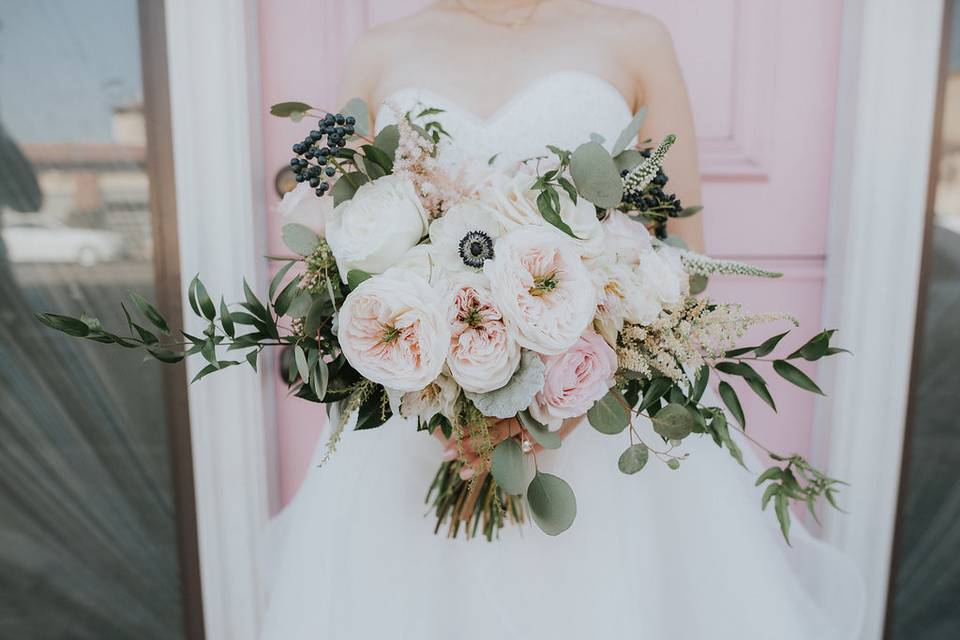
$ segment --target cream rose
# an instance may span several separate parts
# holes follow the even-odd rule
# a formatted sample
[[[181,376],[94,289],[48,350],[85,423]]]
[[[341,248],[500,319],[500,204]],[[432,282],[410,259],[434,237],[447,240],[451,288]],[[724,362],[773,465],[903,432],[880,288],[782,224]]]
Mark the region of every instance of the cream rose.
[[[651,241],[649,233],[643,224],[633,220],[625,213],[618,211],[611,211],[602,223],[605,239],[604,254],[613,260],[627,264],[635,265],[639,263],[642,255],[651,249]]]
[[[400,399],[397,411],[403,418],[416,418],[424,422],[428,422],[438,413],[450,420],[454,418],[455,402],[460,393],[460,389],[451,377],[442,374],[421,390],[404,393]]]
[[[636,266],[601,259],[595,263],[591,273],[598,292],[597,312],[594,324],[595,328],[611,345],[615,345],[617,336],[621,330],[625,321],[643,325],[649,324],[658,316],[662,309],[658,296],[644,281]]]
[[[435,380],[443,368],[450,342],[450,330],[440,298],[425,280],[413,272],[403,269],[391,269],[385,273],[366,280],[347,296],[339,312],[338,337],[341,348],[350,365],[367,379],[402,392],[420,391]]]
[[[572,238],[563,231],[547,222],[543,217],[536,202],[539,192],[531,189],[537,178],[536,174],[522,168],[513,176],[498,174],[492,177],[481,192],[483,200],[490,203],[496,220],[506,230],[512,230],[524,226],[541,226],[571,239],[580,248],[582,256],[590,258],[598,256],[604,251],[604,230],[596,215],[596,207],[584,198],[578,198],[576,205],[566,192],[562,190],[558,191],[560,202],[560,217],[572,230],[576,238]]]
[[[320,237],[324,237],[327,221],[333,209],[331,196],[317,197],[312,188],[306,183],[302,182],[289,192],[285,193],[276,210],[282,216],[283,224],[300,224],[312,230]]]
[[[536,180],[536,176],[525,169],[520,169],[513,176],[501,173],[493,174],[481,190],[481,199],[492,206],[497,220],[505,229],[509,230],[526,225],[537,225],[542,224],[543,220],[536,203],[537,193],[530,188]]]
[[[447,366],[452,376],[464,390],[475,393],[485,393],[501,388],[508,383],[520,363],[521,349],[505,325],[501,314],[494,302],[485,278],[479,275],[471,276],[466,274],[452,284],[448,296],[448,319],[451,329],[451,340],[447,360]]]
[[[605,395],[613,384],[618,363],[616,353],[601,337],[592,331],[586,331],[568,351],[560,355],[543,358],[545,366],[543,390],[536,395],[530,407],[530,413],[535,419],[553,429],[558,429],[564,419],[583,415],[600,399]]]
[[[597,299],[596,290],[589,273],[583,263],[576,245],[564,236],[540,227],[522,227],[510,232],[498,240],[495,246],[495,258],[484,263],[484,272],[489,279],[494,300],[507,325],[521,346],[544,355],[555,355],[566,351],[579,337],[593,319]]]
[[[357,269],[372,273],[382,273],[400,259],[409,249],[418,244],[427,231],[427,215],[410,180],[400,176],[387,176],[361,186],[350,200],[342,203],[333,210],[327,225],[327,237],[344,283],[350,270]]]
[[[641,256],[637,269],[645,286],[655,294],[659,302],[664,305],[673,305],[678,303],[688,287],[689,283],[689,278],[683,270],[679,260],[672,260],[666,249],[648,251]]]

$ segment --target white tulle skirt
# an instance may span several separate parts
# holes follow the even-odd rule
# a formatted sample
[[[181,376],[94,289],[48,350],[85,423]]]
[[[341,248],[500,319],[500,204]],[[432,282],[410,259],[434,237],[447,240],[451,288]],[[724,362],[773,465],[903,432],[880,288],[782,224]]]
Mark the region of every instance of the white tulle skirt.
[[[395,418],[377,430],[346,433],[332,459],[322,467],[313,466],[296,498],[277,519],[271,557],[272,583],[262,636],[263,640],[500,639],[559,640],[585,638],[842,640],[858,637],[865,593],[858,574],[848,558],[808,534],[794,519],[791,548],[784,543],[771,512],[762,512],[754,479],[707,437],[692,436],[684,443],[691,456],[677,472],[652,460],[641,473],[628,477],[617,470],[617,459],[626,445],[625,438],[605,436],[582,424],[559,450],[537,454],[540,468],[568,480],[577,494],[578,516],[570,531],[550,538],[529,523],[521,528],[505,526],[498,541],[451,539],[433,534],[434,518],[423,499],[440,462],[440,443],[415,429],[416,424]],[[744,446],[748,466],[754,471],[760,467]]]

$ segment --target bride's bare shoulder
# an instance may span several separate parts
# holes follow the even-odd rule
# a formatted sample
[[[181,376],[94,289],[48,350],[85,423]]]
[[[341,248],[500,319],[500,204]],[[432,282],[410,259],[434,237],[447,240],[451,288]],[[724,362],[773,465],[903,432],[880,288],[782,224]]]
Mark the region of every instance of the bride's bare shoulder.
[[[669,29],[660,19],[651,14],[638,10],[599,4],[592,2],[579,2],[584,18],[595,22],[594,26],[603,27],[605,33],[613,35],[617,40],[629,45],[635,53],[640,48],[645,50],[671,46],[671,39]]]

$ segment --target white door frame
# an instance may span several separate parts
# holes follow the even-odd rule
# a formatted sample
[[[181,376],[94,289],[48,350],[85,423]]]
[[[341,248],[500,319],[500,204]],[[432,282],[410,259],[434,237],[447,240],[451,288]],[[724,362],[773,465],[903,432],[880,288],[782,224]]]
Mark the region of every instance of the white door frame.
[[[227,301],[242,300],[241,279],[245,276],[256,291],[264,291],[265,224],[260,121],[261,110],[255,0],[166,0],[165,10],[180,254],[183,294],[193,276],[199,272],[212,295],[224,294]],[[270,366],[263,367],[259,378],[247,366],[232,368],[189,388],[189,402],[205,630],[208,640],[255,640],[259,630],[265,593],[260,560],[268,511],[267,437],[265,428],[271,395]],[[197,332],[203,327],[184,302],[185,326]],[[187,363],[190,377],[204,364],[196,360]]]
[[[879,639],[882,632],[913,342],[944,0],[847,0],[838,110],[828,283],[825,318],[856,355],[823,368],[832,379],[833,399],[820,406],[819,453],[832,474],[852,482],[845,498],[853,513],[827,516],[824,535],[852,556],[863,572],[869,595],[863,639]],[[238,300],[241,275],[262,285],[264,244],[259,79],[256,0],[166,0],[166,24],[183,292],[194,274],[202,273],[210,290]],[[269,373],[259,378],[238,367],[191,387],[189,397],[206,638],[255,639],[265,596],[260,558],[270,483],[267,472]],[[195,318],[187,318],[187,326],[196,329]]]
[[[840,329],[839,342],[853,351],[855,356],[837,358],[824,368],[832,394],[819,408],[817,437],[819,458],[827,463],[830,473],[851,483],[842,499],[851,514],[828,513],[824,536],[849,554],[860,568],[868,594],[862,639],[875,640],[882,638],[910,378],[926,212],[943,26],[944,0],[846,0],[844,10],[844,31],[837,119],[825,317],[826,325]]]

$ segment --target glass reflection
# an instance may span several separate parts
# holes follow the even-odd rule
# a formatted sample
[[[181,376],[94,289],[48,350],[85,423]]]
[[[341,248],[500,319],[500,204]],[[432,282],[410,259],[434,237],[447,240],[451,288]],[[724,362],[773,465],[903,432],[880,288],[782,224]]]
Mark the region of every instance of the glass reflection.
[[[117,326],[122,322],[114,303],[130,290],[155,299],[151,229],[136,0],[92,0],[81,3],[66,0],[0,1],[0,562],[0,638],[183,638],[172,490],[160,371],[133,353],[96,348],[44,330],[31,316],[37,310],[58,310],[77,315],[85,311]]]
[[[953,0],[953,20],[941,126],[940,157],[932,168],[937,174],[933,221],[925,261],[924,297],[919,316],[916,369],[913,374],[911,408],[908,422],[906,455],[890,599],[889,637],[895,640],[935,640],[960,636],[960,555],[960,482],[956,471],[960,466],[960,353],[960,222],[960,5]]]

